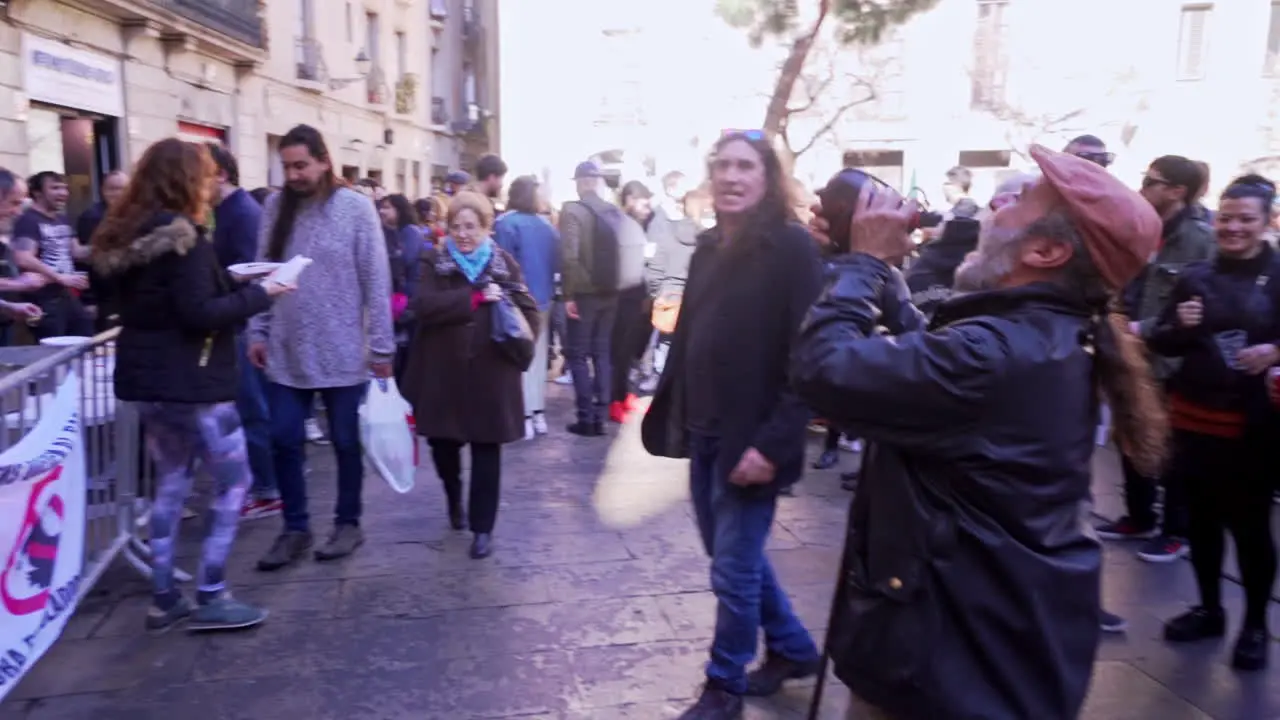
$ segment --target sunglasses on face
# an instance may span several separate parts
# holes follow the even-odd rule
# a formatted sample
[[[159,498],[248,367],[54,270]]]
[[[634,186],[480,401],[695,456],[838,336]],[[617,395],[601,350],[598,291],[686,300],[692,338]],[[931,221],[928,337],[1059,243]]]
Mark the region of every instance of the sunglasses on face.
[[[1082,151],[1074,153],[1074,155],[1105,168],[1112,164],[1115,158],[1115,154],[1110,152],[1095,152]]]
[[[1166,180],[1147,175],[1142,178],[1141,185],[1143,189],[1147,189],[1158,186],[1173,187],[1173,184]]]

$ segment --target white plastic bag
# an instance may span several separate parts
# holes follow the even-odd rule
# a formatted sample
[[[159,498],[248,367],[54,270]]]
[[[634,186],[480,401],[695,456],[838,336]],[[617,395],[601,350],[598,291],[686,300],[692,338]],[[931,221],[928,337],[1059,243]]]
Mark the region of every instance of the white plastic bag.
[[[369,464],[397,492],[406,493],[413,489],[417,462],[417,442],[410,405],[399,393],[394,379],[371,379],[365,400],[359,409],[359,424],[364,454]]]

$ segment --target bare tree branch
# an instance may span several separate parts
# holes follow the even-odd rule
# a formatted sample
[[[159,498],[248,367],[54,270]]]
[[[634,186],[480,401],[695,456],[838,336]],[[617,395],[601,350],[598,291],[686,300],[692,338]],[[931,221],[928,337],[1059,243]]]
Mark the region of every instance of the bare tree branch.
[[[871,84],[862,84],[867,93],[861,97],[845,102],[836,108],[834,112],[829,115],[827,119],[812,135],[808,141],[800,148],[793,151],[794,157],[799,157],[813,148],[819,140],[830,133],[840,122],[846,113],[856,107],[865,104],[874,102],[879,99],[879,95]]]

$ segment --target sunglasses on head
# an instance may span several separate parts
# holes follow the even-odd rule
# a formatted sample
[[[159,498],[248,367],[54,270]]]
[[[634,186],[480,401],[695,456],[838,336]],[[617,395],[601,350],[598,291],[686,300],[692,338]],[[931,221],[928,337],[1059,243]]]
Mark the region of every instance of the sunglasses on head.
[[[748,130],[725,130],[721,132],[721,140],[732,137],[736,138],[740,137],[755,142],[762,142],[766,140],[766,136],[763,130],[752,129]]]
[[[1115,154],[1110,152],[1098,152],[1081,151],[1073,153],[1074,155],[1105,168],[1112,164],[1115,158]]]

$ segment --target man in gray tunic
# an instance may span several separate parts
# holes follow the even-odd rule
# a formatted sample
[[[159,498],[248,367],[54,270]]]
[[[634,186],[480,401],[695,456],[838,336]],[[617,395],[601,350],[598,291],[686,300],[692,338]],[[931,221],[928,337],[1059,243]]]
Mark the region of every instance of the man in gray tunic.
[[[269,262],[285,262],[298,255],[312,259],[298,283],[300,289],[251,322],[249,360],[266,371],[275,471],[283,504],[284,530],[257,566],[263,571],[277,570],[299,560],[313,545],[304,475],[305,449],[304,423],[317,394],[324,404],[337,463],[338,489],[334,529],[326,543],[314,551],[317,561],[347,557],[364,542],[360,525],[363,467],[357,413],[371,375],[384,378],[391,376],[395,348],[390,305],[391,291],[390,268],[381,225],[373,205],[359,193],[344,186],[335,175],[329,152],[319,131],[301,124],[290,131],[280,141],[280,153],[286,176],[286,188],[267,200],[259,240],[260,258]]]

